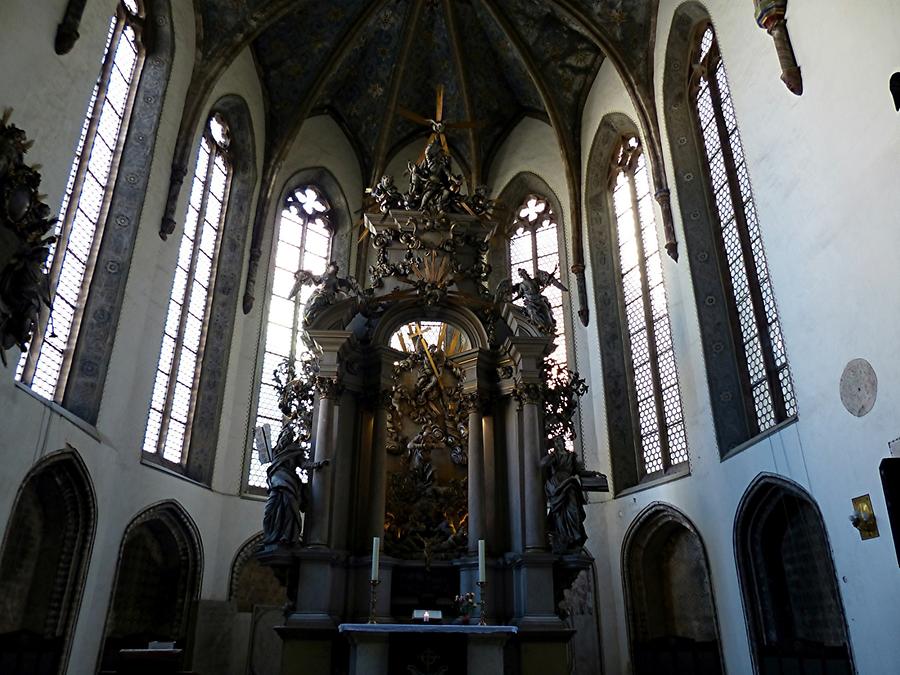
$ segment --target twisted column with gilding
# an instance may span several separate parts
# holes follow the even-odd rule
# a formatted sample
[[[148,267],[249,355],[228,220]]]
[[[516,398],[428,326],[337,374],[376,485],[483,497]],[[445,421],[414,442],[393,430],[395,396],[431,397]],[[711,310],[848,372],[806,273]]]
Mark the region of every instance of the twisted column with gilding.
[[[311,472],[311,503],[307,517],[310,523],[307,529],[306,545],[328,547],[331,524],[331,507],[333,464],[335,454],[334,439],[334,412],[336,399],[340,396],[340,389],[336,378],[318,376],[314,382],[318,396],[318,409],[316,429],[314,462],[329,462],[320,468]]]
[[[468,549],[471,554],[477,552],[478,541],[485,538],[486,524],[484,475],[485,471],[483,427],[482,422],[482,410],[483,404],[477,392],[470,392],[465,395],[462,403],[468,414],[468,455],[467,459],[468,479]]]
[[[533,382],[518,382],[514,394],[522,410],[522,447],[525,513],[525,550],[542,550],[546,548],[546,504],[540,465],[541,457],[545,443],[541,412],[542,397],[540,384]]]

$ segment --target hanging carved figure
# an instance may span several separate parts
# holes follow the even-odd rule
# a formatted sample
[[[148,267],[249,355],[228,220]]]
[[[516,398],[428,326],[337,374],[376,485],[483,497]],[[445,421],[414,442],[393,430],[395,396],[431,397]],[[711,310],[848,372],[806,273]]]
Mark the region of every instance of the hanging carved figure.
[[[357,281],[351,277],[338,277],[339,266],[336,262],[330,261],[324,274],[317,275],[307,270],[298,270],[295,274],[295,283],[287,299],[293,299],[300,291],[303,285],[317,285],[310,296],[305,305],[303,318],[304,326],[309,326],[323,310],[332,305],[339,300],[353,297],[360,298],[361,292]]]
[[[582,478],[602,476],[598,472],[585,470],[574,452],[567,450],[563,436],[557,436],[553,441],[553,447],[541,461],[541,467],[544,473],[544,485],[548,508],[547,519],[547,528],[553,552],[559,554],[579,551],[588,539],[584,525],[586,517],[584,506],[586,502]]]
[[[0,360],[6,365],[5,351],[17,345],[24,351],[36,328],[42,306],[50,306],[49,280],[45,271],[45,263],[55,237],[48,235],[56,221],[38,191],[41,180],[37,167],[29,167],[24,164],[24,155],[32,144],[21,129],[8,123],[12,111],[6,110],[0,120]]]
[[[382,213],[386,213],[393,209],[402,209],[406,206],[404,198],[395,185],[393,176],[389,175],[384,175],[379,181],[377,185],[369,191],[373,199],[377,202]]]
[[[562,291],[569,291],[556,277],[556,270],[549,272],[540,269],[533,278],[526,269],[520,268],[518,272],[521,282],[514,284],[509,280],[505,280],[500,283],[495,294],[495,302],[499,303],[512,302],[519,298],[523,299],[525,313],[529,321],[545,334],[555,333],[556,323],[550,302],[542,293],[547,287],[552,286]]]

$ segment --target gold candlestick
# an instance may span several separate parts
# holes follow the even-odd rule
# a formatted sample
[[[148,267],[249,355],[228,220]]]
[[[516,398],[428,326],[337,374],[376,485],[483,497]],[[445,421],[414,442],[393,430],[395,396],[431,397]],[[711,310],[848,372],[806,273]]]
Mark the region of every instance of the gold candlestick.
[[[376,624],[376,603],[377,593],[376,589],[380,581],[376,579],[371,579],[370,584],[371,588],[370,593],[370,608],[368,624]]]
[[[486,617],[485,608],[486,604],[485,599],[485,593],[486,581],[480,581],[476,583],[479,588],[480,602],[479,601],[480,609],[480,619],[478,625],[483,626],[487,625],[486,622]]]

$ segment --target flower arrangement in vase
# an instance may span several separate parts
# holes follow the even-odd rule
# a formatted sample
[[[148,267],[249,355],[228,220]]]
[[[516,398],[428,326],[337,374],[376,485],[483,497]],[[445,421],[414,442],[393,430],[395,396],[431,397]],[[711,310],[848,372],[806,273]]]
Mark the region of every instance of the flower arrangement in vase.
[[[459,615],[458,622],[464,624],[468,624],[471,616],[475,611],[476,608],[475,595],[472,591],[455,597],[455,604]]]

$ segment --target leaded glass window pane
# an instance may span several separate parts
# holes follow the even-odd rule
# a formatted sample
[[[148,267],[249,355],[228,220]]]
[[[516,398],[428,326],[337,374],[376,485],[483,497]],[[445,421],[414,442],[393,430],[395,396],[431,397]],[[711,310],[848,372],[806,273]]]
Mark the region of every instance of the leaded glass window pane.
[[[765,255],[744,153],[739,133],[727,76],[712,26],[708,25],[701,34],[692,92],[719,223],[717,238],[720,260],[728,275],[727,284],[735,337],[740,347],[738,357],[745,389],[744,393],[756,425],[756,431],[761,432],[796,414],[797,406]]]
[[[330,205],[323,193],[314,186],[302,186],[290,192],[280,216],[272,289],[269,301],[263,358],[261,383],[257,395],[257,416],[254,428],[270,424],[273,442],[281,431],[282,415],[279,408],[274,373],[277,367],[286,360],[299,361],[305,349],[301,336],[303,309],[313,290],[313,286],[304,285],[293,299],[288,297],[294,286],[294,274],[299,270],[307,270],[315,274],[325,273],[330,254],[331,244]],[[265,488],[267,464],[261,464],[254,448],[251,454],[248,471],[248,483],[250,487]]]
[[[645,157],[636,138],[628,137],[622,141],[614,159],[613,204],[616,223],[616,238],[625,314],[626,349],[632,380],[632,395],[637,404],[637,421],[643,475],[657,474],[688,460],[677,368],[674,354],[658,237],[651,198],[649,174]]]
[[[61,401],[64,387],[64,372],[75,346],[81,309],[85,304],[90,281],[90,273],[97,251],[115,178],[116,159],[127,129],[127,113],[140,72],[143,50],[135,24],[141,21],[136,4],[126,0],[110,21],[100,76],[92,92],[61,207],[56,242],[51,248],[47,263],[53,300],[53,305],[49,320],[43,320],[27,352],[22,355],[17,368],[17,378],[31,387],[33,391],[51,400]]]
[[[228,157],[227,126],[217,114],[209,120],[200,145],[169,303],[143,446],[144,452],[161,457],[168,462],[179,464],[184,462],[199,375],[215,277],[215,268],[231,175],[231,165]]]

